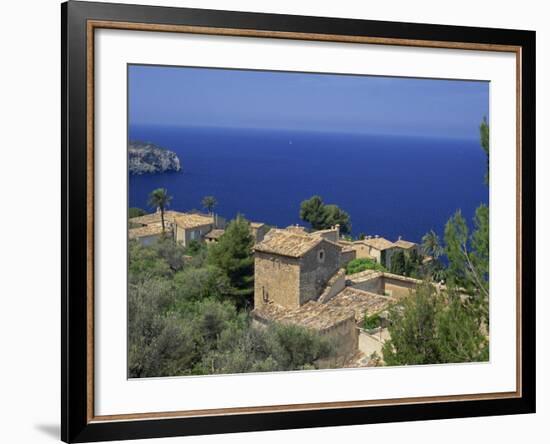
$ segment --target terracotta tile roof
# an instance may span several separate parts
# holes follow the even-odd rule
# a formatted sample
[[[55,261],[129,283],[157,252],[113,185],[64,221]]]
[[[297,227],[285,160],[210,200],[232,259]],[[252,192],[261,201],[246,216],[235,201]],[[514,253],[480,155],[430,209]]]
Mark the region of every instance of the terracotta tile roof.
[[[254,247],[255,251],[270,253],[293,257],[300,257],[322,242],[329,242],[319,237],[316,237],[287,230],[273,229],[266,234],[265,238]]]
[[[177,224],[179,228],[188,229],[215,223],[213,217],[200,214],[186,213],[174,211],[165,211],[165,221]],[[160,222],[161,218],[160,211],[146,215],[137,217],[130,219],[130,222],[137,224],[147,225]]]
[[[264,224],[266,223],[258,222],[250,222],[250,227],[256,229],[260,228],[266,225]]]
[[[274,303],[264,304],[253,310],[253,316],[264,322],[276,322],[293,324],[321,331],[326,330],[346,321],[361,322],[366,313],[370,314],[377,313],[385,309],[393,302],[392,298],[387,297],[348,287],[326,303],[322,303],[315,301],[310,301],[300,307],[293,309],[286,309]]]
[[[394,247],[394,244],[390,241],[382,237],[377,238],[363,239],[361,242],[374,248],[381,251],[384,250]]]
[[[211,239],[216,240],[220,238],[225,232],[225,230],[221,229],[214,229],[212,230],[204,236],[207,239]]]
[[[398,239],[394,244],[396,246],[400,248],[407,249],[407,250],[412,248],[416,246],[417,244],[413,242],[407,241],[402,239]]]
[[[128,233],[129,239],[135,239],[148,236],[156,235],[160,235],[162,232],[162,227],[161,223],[155,223],[140,227],[128,229]],[[165,233],[171,232],[170,226],[165,226]]]
[[[265,304],[258,308],[254,309],[253,316],[265,322],[277,322],[285,324],[292,324],[321,331],[331,328],[342,322],[355,319],[355,313],[351,310],[334,309],[328,304],[324,304],[313,301],[311,301],[298,308],[290,310],[288,310],[273,303]]]
[[[346,288],[326,304],[335,308],[351,310],[354,312],[356,322],[362,322],[366,314],[371,315],[387,309],[390,304],[394,302],[394,299],[389,297],[380,295],[355,288],[347,287]]]

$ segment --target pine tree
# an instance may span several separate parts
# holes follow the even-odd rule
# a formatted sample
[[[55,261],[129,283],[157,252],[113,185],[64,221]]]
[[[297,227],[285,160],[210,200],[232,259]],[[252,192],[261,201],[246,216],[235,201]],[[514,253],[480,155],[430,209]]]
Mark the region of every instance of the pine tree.
[[[384,361],[389,365],[411,365],[468,362],[479,362],[488,360],[488,340],[479,325],[477,314],[468,303],[463,301],[458,292],[453,290],[439,295],[434,286],[429,283],[422,283],[411,296],[403,299],[401,303],[391,308],[389,316],[390,323],[389,330],[391,338],[384,344],[383,351]]]
[[[250,233],[249,225],[248,221],[239,215],[237,218],[230,222],[224,234],[220,237],[218,242],[210,247],[208,253],[208,263],[219,268],[226,274],[230,281],[232,289],[229,291],[239,305],[245,305],[250,302],[250,298],[253,292],[253,265],[254,265],[252,253],[253,239]]]
[[[351,223],[349,214],[335,205],[325,205],[324,211],[325,213],[325,220],[324,225],[327,229],[333,226],[340,225],[340,233],[345,234],[349,234],[351,231]]]
[[[300,218],[305,221],[310,223],[312,228],[316,230],[324,229],[326,225],[326,221],[325,206],[320,196],[314,196],[309,199],[302,202],[300,209]]]
[[[311,227],[315,230],[328,229],[336,225],[340,225],[340,232],[343,234],[349,234],[351,231],[351,222],[349,214],[334,204],[324,205],[322,198],[319,196],[314,196],[309,199],[302,202],[300,208],[300,218],[305,221],[310,223]]]
[[[410,297],[404,298],[401,304],[390,309],[389,318],[390,322],[389,329],[391,339],[384,344],[383,351],[384,361],[389,365],[408,365],[431,364],[441,362],[436,341],[436,319],[438,311],[442,309],[442,305],[432,285],[426,284],[416,289]]]

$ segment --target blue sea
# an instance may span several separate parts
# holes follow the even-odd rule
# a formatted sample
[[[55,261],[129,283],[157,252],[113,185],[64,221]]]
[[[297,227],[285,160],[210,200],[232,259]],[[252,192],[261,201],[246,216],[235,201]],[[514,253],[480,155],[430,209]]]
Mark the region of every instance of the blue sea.
[[[476,208],[482,203],[488,204],[489,192],[484,182],[486,159],[477,139],[453,139],[318,132],[304,132],[284,130],[132,126],[129,131],[129,139],[154,143],[177,153],[183,168],[182,172],[129,177],[129,205],[150,210],[147,205],[148,194],[155,188],[165,187],[173,197],[171,208],[182,211],[201,209],[202,196],[213,195],[218,200],[217,213],[229,219],[240,213],[249,219],[281,227],[301,222],[299,216],[300,202],[314,195],[320,195],[325,203],[336,204],[350,214],[353,234],[363,233],[382,236],[394,241],[398,236],[418,242],[430,228],[441,234],[445,223],[458,208],[470,222]]]

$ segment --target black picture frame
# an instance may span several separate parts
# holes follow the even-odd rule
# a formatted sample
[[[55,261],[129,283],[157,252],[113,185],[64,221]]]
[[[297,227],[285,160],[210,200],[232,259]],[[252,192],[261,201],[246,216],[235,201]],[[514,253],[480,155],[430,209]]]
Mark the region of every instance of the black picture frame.
[[[535,108],[535,31],[527,31],[360,20],[161,7],[70,1],[61,5],[62,102],[62,173],[61,177],[62,191],[62,312],[61,439],[66,442],[83,442],[301,428],[498,415],[535,413]],[[491,45],[513,45],[521,48],[521,214],[521,332],[521,396],[511,398],[432,402],[307,410],[243,413],[225,415],[108,421],[94,421],[89,414],[89,374],[93,371],[87,358],[91,322],[87,302],[89,279],[89,256],[87,227],[89,215],[87,174],[88,170],[87,147],[90,137],[87,131],[87,36],[89,20],[193,26],[343,36],[367,36],[375,38],[472,43]]]

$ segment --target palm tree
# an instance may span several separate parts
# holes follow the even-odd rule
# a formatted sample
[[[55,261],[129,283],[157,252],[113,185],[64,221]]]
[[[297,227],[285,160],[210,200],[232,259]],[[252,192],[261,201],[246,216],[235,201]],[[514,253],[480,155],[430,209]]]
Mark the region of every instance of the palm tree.
[[[432,257],[432,259],[429,264],[429,271],[431,276],[434,281],[439,282],[444,281],[446,276],[446,271],[443,265],[439,259],[444,253],[444,248],[441,244],[439,236],[432,230],[431,230],[422,237],[422,249],[424,254]]]
[[[165,223],[164,214],[166,207],[168,207],[172,197],[168,195],[167,189],[163,188],[157,188],[150,193],[149,198],[149,205],[154,208],[160,210],[161,216],[162,232],[163,236],[165,232]]]
[[[442,255],[444,251],[441,245],[439,236],[432,230],[431,230],[422,237],[422,247],[425,255],[433,256],[431,257],[436,260]]]
[[[201,202],[203,207],[211,214],[213,213],[213,209],[214,209],[218,202],[214,196],[204,196]]]

